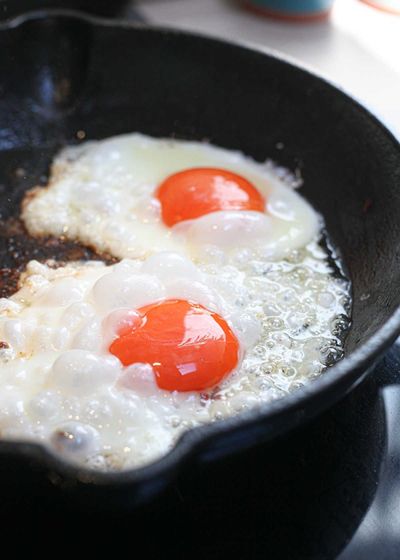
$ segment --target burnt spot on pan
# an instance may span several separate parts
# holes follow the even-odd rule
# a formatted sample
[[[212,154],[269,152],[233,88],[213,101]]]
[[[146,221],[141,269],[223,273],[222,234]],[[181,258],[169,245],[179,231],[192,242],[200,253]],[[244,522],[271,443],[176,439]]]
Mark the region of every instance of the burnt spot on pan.
[[[37,260],[41,262],[53,259],[60,265],[73,261],[86,260],[101,260],[109,265],[117,261],[107,254],[99,254],[90,248],[74,242],[61,238],[50,237],[50,236],[35,238],[29,235],[20,219],[12,217],[0,222],[0,297],[10,297],[18,288],[18,283],[20,275],[30,260]]]
[[[29,261],[34,259],[43,262],[53,260],[60,266],[72,261],[87,260],[101,260],[110,265],[117,261],[108,255],[98,253],[89,247],[65,239],[48,236],[32,237],[27,231],[20,217],[21,209],[24,199],[34,196],[37,189],[45,187],[48,183],[50,167],[55,155],[60,148],[62,144],[49,147],[42,146],[35,148],[33,143],[33,147],[25,148],[15,148],[8,150],[0,150],[0,297],[9,297],[17,290],[20,276]]]

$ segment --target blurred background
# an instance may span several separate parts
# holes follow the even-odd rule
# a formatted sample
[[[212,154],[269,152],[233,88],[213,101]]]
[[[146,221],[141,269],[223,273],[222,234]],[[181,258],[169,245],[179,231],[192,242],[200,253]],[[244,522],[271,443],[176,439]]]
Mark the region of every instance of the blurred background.
[[[400,133],[400,15],[380,10],[358,0],[335,0],[331,12],[325,19],[311,21],[289,21],[265,16],[243,8],[243,3],[230,0],[138,0],[136,4],[141,13],[149,20],[155,23],[188,29],[231,40],[248,42],[263,48],[274,49],[299,61],[334,81],[371,106],[390,125]],[[265,4],[280,4],[279,0],[272,3],[266,0]],[[290,2],[295,6],[306,2]],[[394,0],[398,4],[400,14],[400,0]],[[252,5],[262,5],[260,0]]]
[[[102,16],[135,19],[158,25],[175,27],[229,40],[248,43],[262,49],[275,50],[315,70],[322,75],[335,82],[372,109],[394,132],[400,135],[400,0],[0,0],[0,14],[3,20],[25,11],[47,7],[76,8]]]

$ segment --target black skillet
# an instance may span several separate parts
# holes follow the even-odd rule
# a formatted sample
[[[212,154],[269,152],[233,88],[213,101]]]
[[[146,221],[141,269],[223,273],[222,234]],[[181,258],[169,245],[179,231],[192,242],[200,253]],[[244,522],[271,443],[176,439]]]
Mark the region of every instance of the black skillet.
[[[3,283],[13,284],[13,269],[32,257],[90,255],[84,249],[50,240],[41,245],[27,238],[16,220],[23,191],[45,180],[51,158],[62,145],[78,142],[84,130],[85,139],[101,138],[132,131],[191,139],[206,139],[218,145],[242,151],[261,161],[269,157],[299,173],[305,178],[302,192],[325,217],[328,230],[341,252],[353,283],[353,322],[346,342],[346,357],[305,388],[259,410],[187,432],[168,455],[146,467],[123,473],[97,473],[67,464],[38,445],[0,441],[0,485],[15,489],[37,489],[41,495],[63,491],[64,495],[87,505],[133,507],[150,499],[171,482],[182,470],[197,462],[210,462],[273,440],[320,413],[360,383],[379,356],[400,332],[400,228],[400,147],[394,137],[363,107],[327,82],[279,58],[247,48],[180,32],[129,24],[116,24],[65,11],[22,16],[0,27],[0,186],[1,200],[0,261]]]

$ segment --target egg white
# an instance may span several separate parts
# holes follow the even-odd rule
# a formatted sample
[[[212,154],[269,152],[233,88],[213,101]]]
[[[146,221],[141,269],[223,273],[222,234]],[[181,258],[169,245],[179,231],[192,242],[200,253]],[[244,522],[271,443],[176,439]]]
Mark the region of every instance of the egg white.
[[[186,257],[170,251],[150,256],[145,261],[125,259],[109,267],[101,262],[73,263],[55,268],[55,263],[42,264],[32,260],[20,280],[20,288],[12,297],[0,299],[0,433],[2,438],[40,441],[67,459],[100,469],[121,469],[145,464],[167,452],[182,432],[190,427],[220,419],[244,409],[282,396],[321,373],[328,352],[341,352],[341,342],[333,333],[338,316],[345,313],[344,300],[347,296],[347,283],[333,278],[324,252],[314,242],[303,255],[293,254],[291,260],[272,264],[255,260],[240,269],[231,264],[197,267]],[[203,392],[181,393],[159,390],[150,364],[134,364],[125,368],[108,350],[118,330],[143,305],[169,298],[188,299],[218,313],[227,321],[238,338],[240,346],[240,363],[219,386]]]
[[[152,138],[138,133],[133,133],[103,140],[88,142],[76,147],[68,147],[59,153],[53,166],[49,183],[46,188],[38,188],[27,197],[23,206],[22,217],[29,232],[34,235],[50,234],[75,240],[120,258],[143,258],[153,253],[167,250],[178,251],[197,261],[213,261],[216,251],[224,255],[225,260],[242,248],[247,248],[254,254],[272,259],[279,259],[292,249],[302,247],[314,238],[319,228],[318,216],[311,206],[283,180],[275,168],[269,163],[260,164],[239,152],[231,151],[202,142]],[[171,174],[193,167],[216,167],[236,172],[252,182],[267,200],[265,213],[250,211],[235,212],[229,211],[214,212],[193,220],[185,221],[171,228],[165,226],[161,218],[159,201],[153,196],[157,186]]]

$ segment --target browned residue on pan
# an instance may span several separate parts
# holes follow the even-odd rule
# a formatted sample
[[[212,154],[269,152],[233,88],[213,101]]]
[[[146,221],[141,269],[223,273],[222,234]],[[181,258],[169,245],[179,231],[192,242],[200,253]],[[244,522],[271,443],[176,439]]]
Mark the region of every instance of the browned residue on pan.
[[[16,218],[0,221],[0,297],[8,297],[18,289],[18,283],[21,272],[25,269],[27,263],[32,259],[44,262],[52,258],[60,265],[73,261],[86,260],[101,260],[110,264],[117,261],[108,255],[100,254],[90,248],[63,238],[57,238],[49,236],[33,237],[29,235],[20,219]],[[35,194],[31,191],[28,196]]]
[[[27,191],[26,192],[22,201],[21,206],[21,211],[23,212],[27,204],[29,204],[39,193],[41,191],[47,187],[36,186]]]

